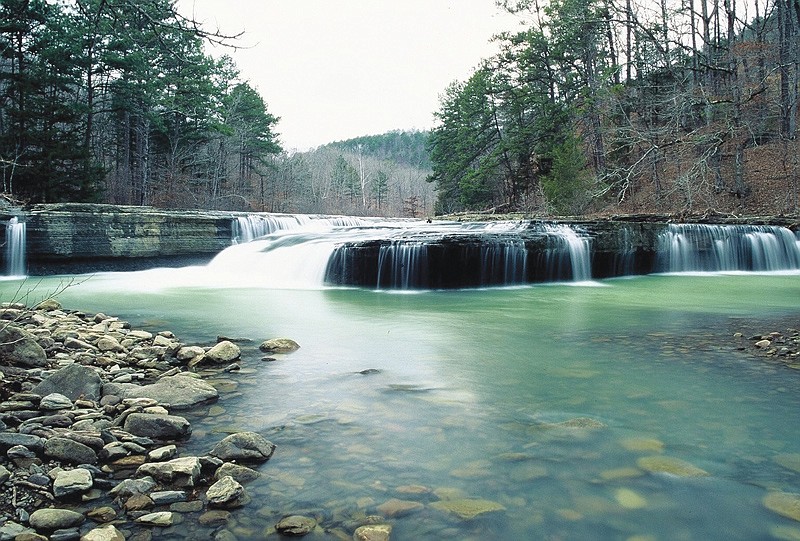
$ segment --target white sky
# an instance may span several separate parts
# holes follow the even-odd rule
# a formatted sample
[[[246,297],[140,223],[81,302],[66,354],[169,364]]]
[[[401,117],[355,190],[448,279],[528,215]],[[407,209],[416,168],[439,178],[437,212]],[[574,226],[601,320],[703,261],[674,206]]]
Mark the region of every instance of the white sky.
[[[277,130],[285,150],[304,150],[337,140],[382,133],[397,129],[429,129],[433,123],[433,112],[438,109],[439,96],[452,81],[466,79],[483,58],[490,56],[497,48],[488,41],[496,32],[518,29],[518,21],[495,6],[494,0],[180,0],[178,5],[184,15],[192,15],[208,29],[218,28],[229,35],[245,30],[241,45],[250,47],[232,53],[243,78],[256,88],[265,100],[271,113],[282,118]],[[228,52],[218,48],[208,50],[215,55]]]

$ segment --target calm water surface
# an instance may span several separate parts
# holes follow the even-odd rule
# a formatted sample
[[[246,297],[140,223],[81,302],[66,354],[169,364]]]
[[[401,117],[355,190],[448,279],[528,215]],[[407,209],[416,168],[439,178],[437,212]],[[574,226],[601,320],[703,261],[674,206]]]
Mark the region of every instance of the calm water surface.
[[[315,515],[329,532],[316,532],[317,539],[348,535],[368,516],[393,512],[383,505],[394,498],[422,505],[388,519],[395,526],[391,539],[800,539],[800,524],[768,511],[761,502],[770,489],[800,493],[800,473],[784,465],[800,458],[800,371],[760,362],[735,351],[732,334],[756,319],[800,323],[800,275],[649,276],[576,285],[547,285],[507,289],[394,293],[343,289],[275,290],[187,280],[183,287],[181,276],[196,276],[198,269],[160,270],[95,275],[58,296],[66,307],[115,315],[150,330],[173,330],[184,343],[210,344],[220,335],[254,339],[244,350],[241,373],[217,378],[216,384],[231,392],[192,420],[195,431],[184,452],[204,453],[228,432],[255,429],[279,446],[273,458],[259,468],[264,477],[247,486],[253,500],[229,522],[238,539],[261,539],[281,516],[297,513]],[[442,511],[433,502],[450,498],[485,499],[504,508],[466,521]],[[691,478],[647,471],[647,456],[682,460],[710,475]],[[291,337],[302,345],[298,353],[263,363],[256,344],[271,337]],[[34,298],[66,278],[50,277],[39,283],[29,279],[23,289],[35,287]],[[18,282],[2,282],[4,300],[14,295]],[[177,527],[164,538],[185,536]]]

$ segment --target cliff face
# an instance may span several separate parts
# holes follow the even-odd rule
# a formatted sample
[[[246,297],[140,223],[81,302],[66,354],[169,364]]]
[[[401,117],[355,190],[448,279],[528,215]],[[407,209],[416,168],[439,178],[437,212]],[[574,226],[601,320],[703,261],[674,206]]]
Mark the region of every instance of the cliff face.
[[[75,271],[86,272],[100,270],[151,266],[156,263],[167,264],[173,259],[176,265],[187,260],[208,259],[231,244],[232,214],[208,211],[170,211],[144,207],[79,204],[43,204],[27,209],[24,214],[27,225],[27,252],[29,272],[36,275],[45,272]]]

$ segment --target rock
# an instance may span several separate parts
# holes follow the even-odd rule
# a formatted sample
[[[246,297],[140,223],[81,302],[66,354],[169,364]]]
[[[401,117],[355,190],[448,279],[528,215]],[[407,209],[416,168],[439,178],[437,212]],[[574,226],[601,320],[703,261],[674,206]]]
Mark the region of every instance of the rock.
[[[456,516],[463,520],[469,520],[481,515],[497,512],[506,510],[500,503],[487,500],[466,498],[466,499],[443,500],[431,503],[430,507]]]
[[[239,506],[241,500],[245,493],[244,488],[230,476],[225,476],[209,487],[206,493],[207,500],[210,506],[228,508]]]
[[[14,540],[19,536],[26,533],[34,533],[34,530],[25,527],[20,524],[7,520],[4,524],[0,525],[0,540]]]
[[[142,524],[150,526],[168,527],[172,525],[174,521],[173,513],[168,511],[157,512],[144,515],[136,519],[136,522]]]
[[[388,524],[371,524],[362,526],[356,529],[353,535],[353,541],[389,541],[392,528],[392,526]]]
[[[281,535],[288,536],[303,536],[313,531],[317,524],[317,522],[314,518],[298,515],[292,515],[281,519],[275,526],[275,528]]]
[[[784,517],[800,522],[800,494],[783,492],[779,491],[774,491],[766,495],[763,499],[763,505],[768,509]]]
[[[628,438],[620,442],[621,446],[627,450],[634,452],[638,452],[659,453],[663,451],[665,446],[663,442],[654,438]]]
[[[97,340],[96,346],[99,351],[104,352],[122,353],[126,350],[120,343],[117,339],[111,336],[104,336]]]
[[[27,434],[23,434],[11,432],[0,432],[0,452],[5,453],[12,447],[19,445],[21,445],[36,452],[43,452],[45,440],[38,436]]]
[[[201,347],[197,346],[185,346],[180,348],[176,354],[176,358],[180,361],[189,361],[194,358],[205,354],[205,350]]]
[[[95,370],[87,366],[73,363],[68,365],[52,374],[35,387],[32,392],[41,396],[45,396],[57,392],[67,397],[72,401],[82,398],[93,400],[99,400],[102,383],[99,376]]]
[[[178,487],[189,486],[194,486],[200,476],[201,470],[200,459],[197,457],[183,457],[164,462],[143,464],[137,469],[136,474],[137,477],[149,476],[163,483],[171,484]]]
[[[262,352],[269,353],[292,353],[300,348],[299,344],[292,340],[287,338],[275,338],[263,342],[259,347]]]
[[[124,536],[112,523],[107,525],[90,530],[81,536],[80,541],[126,541]]]
[[[42,311],[50,311],[61,310],[62,306],[58,300],[50,298],[52,299],[47,299],[42,301],[35,306],[33,310]]]
[[[205,358],[215,363],[228,363],[237,359],[240,357],[241,353],[239,346],[229,341],[226,340],[218,343],[205,353]]]
[[[216,509],[217,510],[210,510],[199,516],[198,521],[202,524],[208,526],[218,526],[226,523],[230,519],[231,513],[228,511]]]
[[[181,374],[165,377],[152,384],[141,386],[133,384],[106,384],[103,388],[103,394],[111,394],[125,398],[151,398],[162,404],[169,404],[172,409],[187,409],[199,404],[215,400],[219,397],[218,391],[211,385],[199,379]]]
[[[709,473],[683,460],[666,456],[657,455],[639,458],[636,463],[640,468],[651,473],[663,473],[673,475],[680,477],[696,477],[709,476]]]
[[[38,531],[52,531],[60,529],[71,528],[81,525],[85,519],[83,514],[74,511],[63,509],[52,509],[47,508],[35,510],[31,515],[29,520],[30,525]]]
[[[229,462],[224,462],[216,471],[214,475],[214,479],[218,480],[226,476],[230,476],[238,482],[243,484],[254,480],[260,477],[262,475],[257,471],[247,467]]]
[[[93,484],[92,474],[88,470],[81,468],[76,468],[71,470],[61,470],[57,475],[53,483],[53,493],[56,498],[64,498],[80,494],[91,489]]]
[[[0,464],[0,486],[4,483],[10,478],[11,474],[8,469],[4,466]]]
[[[49,457],[54,459],[73,464],[97,464],[97,455],[93,449],[86,445],[70,439],[61,437],[52,437],[45,442],[44,449],[44,454]]]
[[[38,343],[35,336],[26,330],[11,324],[5,324],[0,327],[0,359],[4,360],[10,364],[25,367],[42,367],[47,365],[47,356],[45,351]]]
[[[147,453],[147,457],[148,461],[155,462],[159,462],[171,459],[177,454],[177,447],[173,444],[163,446],[152,450]]]
[[[59,393],[50,393],[42,398],[39,405],[39,410],[53,411],[57,410],[70,409],[73,407],[72,401],[67,397]]]
[[[225,461],[247,461],[262,462],[268,460],[274,452],[276,446],[255,432],[239,432],[228,436],[215,445],[210,454]]]
[[[129,512],[141,511],[152,508],[154,505],[154,501],[146,494],[132,494],[125,502],[123,506],[126,512],[131,513]]]
[[[112,497],[116,497],[127,498],[134,494],[147,493],[157,486],[155,481],[152,477],[146,476],[139,479],[126,479],[121,482],[110,490],[109,493]]]
[[[619,488],[614,492],[615,499],[620,506],[626,509],[640,509],[646,507],[647,503],[645,498],[633,490],[625,488]]]
[[[126,419],[124,425],[124,430],[132,434],[145,437],[162,440],[178,440],[188,438],[191,434],[191,425],[184,417],[171,415],[156,415],[145,413],[132,413]]]
[[[392,498],[377,507],[377,510],[383,515],[389,517],[398,517],[406,515],[424,508],[423,504],[417,501],[403,500]]]
[[[187,494],[183,491],[160,491],[156,492],[151,492],[149,496],[154,504],[158,506],[161,505],[169,505],[174,503],[186,501],[187,499]]]
[[[783,467],[798,473],[800,473],[800,454],[796,453],[788,453],[774,456],[774,461]]]
[[[762,349],[766,349],[770,347],[771,345],[771,341],[766,339],[762,340],[759,340],[754,344],[756,348]]]
[[[104,506],[93,509],[88,512],[86,516],[90,519],[96,522],[103,523],[107,523],[112,521],[117,518],[117,513],[115,509],[108,506]]]

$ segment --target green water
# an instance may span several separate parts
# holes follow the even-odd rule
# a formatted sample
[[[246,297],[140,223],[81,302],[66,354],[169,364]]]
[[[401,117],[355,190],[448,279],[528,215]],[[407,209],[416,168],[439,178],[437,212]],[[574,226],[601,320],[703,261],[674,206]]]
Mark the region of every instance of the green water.
[[[306,291],[175,286],[180,270],[97,275],[58,296],[66,307],[120,316],[138,327],[173,331],[186,343],[209,344],[219,335],[253,338],[255,344],[244,348],[243,373],[221,376],[218,383],[231,390],[218,404],[191,418],[195,431],[184,452],[204,453],[229,430],[256,430],[278,445],[274,458],[260,467],[263,478],[247,486],[253,501],[232,516],[227,528],[241,539],[261,539],[281,516],[298,513],[316,516],[325,530],[317,539],[348,535],[369,515],[386,514],[385,503],[393,498],[422,504],[388,520],[394,527],[391,539],[798,539],[800,524],[766,509],[761,501],[770,490],[800,493],[800,472],[780,464],[800,452],[800,371],[757,360],[736,351],[732,333],[800,327],[800,275],[647,276],[579,286],[549,285],[510,289],[431,292],[408,294],[339,289]],[[504,508],[466,521],[439,510],[435,502],[454,495],[491,501]],[[700,478],[647,472],[641,458],[656,456],[680,459],[710,474]],[[264,363],[255,347],[263,338],[291,337],[302,345],[298,353]],[[166,539],[198,536],[190,520],[161,534]],[[57,286],[58,277],[38,283],[32,297]],[[18,282],[1,282],[4,299],[14,295]],[[587,429],[556,425],[564,421],[594,426]]]

